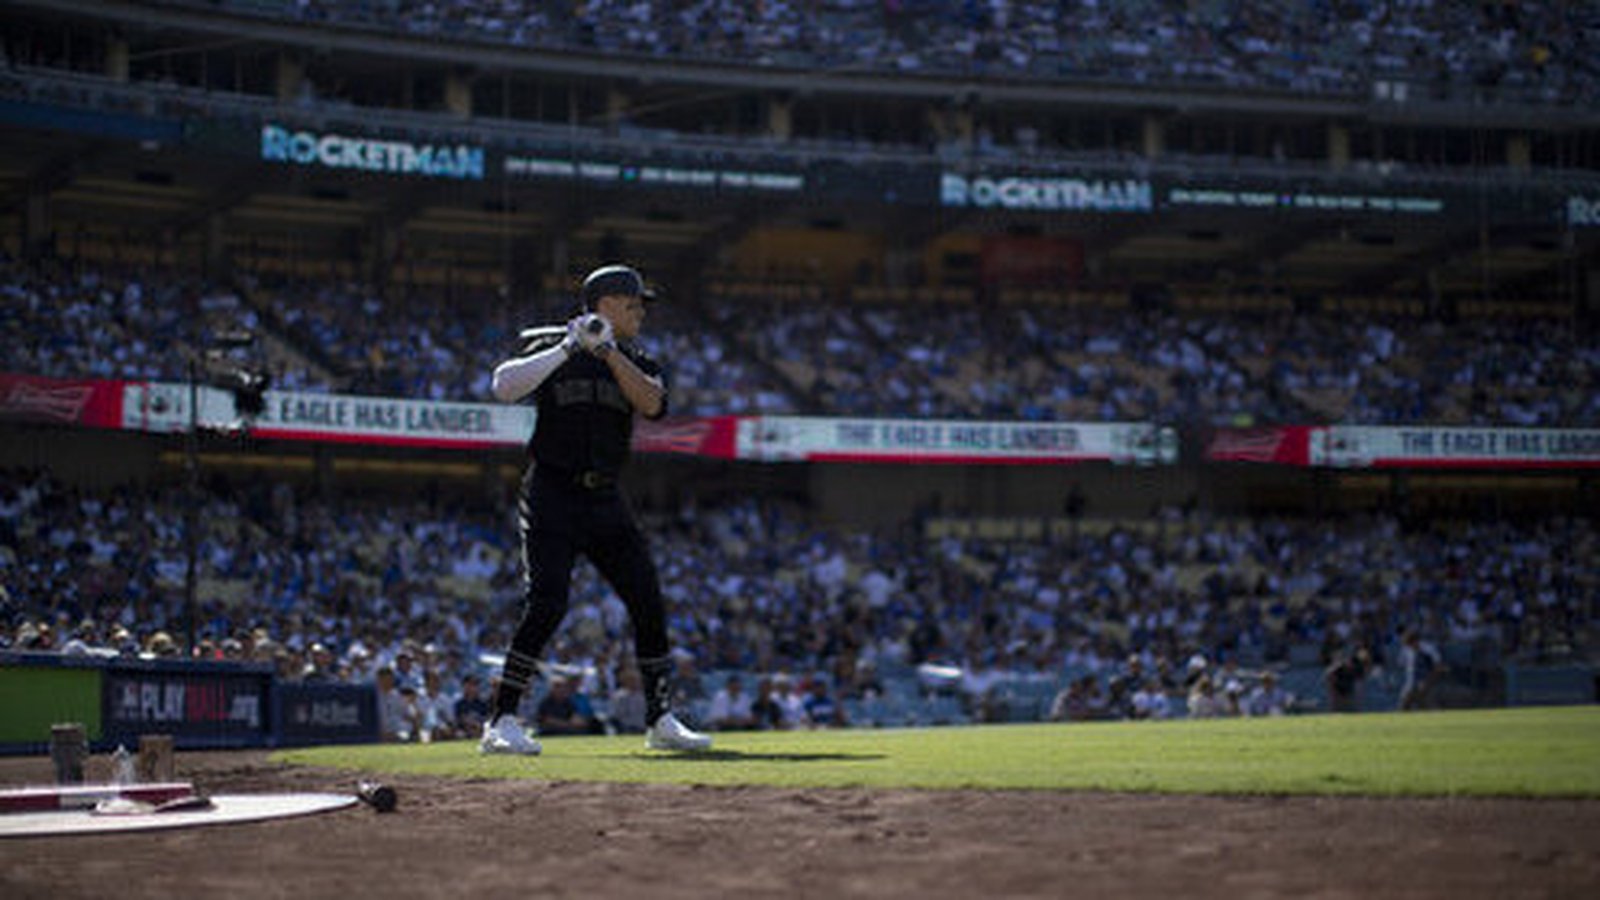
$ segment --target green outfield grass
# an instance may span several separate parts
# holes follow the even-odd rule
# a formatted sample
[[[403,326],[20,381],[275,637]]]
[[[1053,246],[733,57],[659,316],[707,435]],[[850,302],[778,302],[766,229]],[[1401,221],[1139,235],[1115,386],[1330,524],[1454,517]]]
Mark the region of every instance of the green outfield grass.
[[[284,751],[276,757],[292,763],[369,771],[462,777],[800,787],[971,788],[1245,794],[1600,796],[1600,707],[1552,708],[1139,723],[1051,724],[914,729],[741,733],[717,734],[715,751],[697,756],[645,752],[641,737],[546,738],[544,755],[536,758],[480,757],[475,742],[327,747]]]

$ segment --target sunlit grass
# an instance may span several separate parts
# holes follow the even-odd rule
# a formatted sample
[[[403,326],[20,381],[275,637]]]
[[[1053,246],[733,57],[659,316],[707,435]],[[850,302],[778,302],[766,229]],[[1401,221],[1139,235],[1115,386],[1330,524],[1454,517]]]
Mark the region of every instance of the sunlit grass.
[[[903,729],[740,733],[717,734],[715,751],[695,756],[646,752],[640,736],[546,738],[544,755],[536,758],[481,757],[474,742],[324,747],[283,751],[279,757],[289,762],[376,772],[399,772],[461,777],[799,787],[972,788],[1250,794],[1600,796],[1600,709],[1593,707],[1554,708],[1141,723],[1050,724]]]

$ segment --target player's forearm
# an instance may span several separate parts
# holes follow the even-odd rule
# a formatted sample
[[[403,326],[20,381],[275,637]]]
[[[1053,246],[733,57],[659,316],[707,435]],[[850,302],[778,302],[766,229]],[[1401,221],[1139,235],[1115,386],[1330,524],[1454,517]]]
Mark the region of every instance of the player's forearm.
[[[637,412],[647,418],[657,417],[663,412],[666,393],[664,385],[657,379],[646,374],[621,352],[609,351],[602,357],[613,374],[623,395]]]
[[[570,355],[568,345],[564,343],[527,356],[506,360],[494,370],[491,386],[494,397],[503,402],[515,402],[536,390]]]

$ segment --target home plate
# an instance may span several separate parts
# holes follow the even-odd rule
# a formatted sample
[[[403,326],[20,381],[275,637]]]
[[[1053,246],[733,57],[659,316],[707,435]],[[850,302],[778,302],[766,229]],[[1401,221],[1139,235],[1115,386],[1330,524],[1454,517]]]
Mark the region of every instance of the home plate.
[[[82,808],[0,814],[0,838],[128,832],[250,822],[320,813],[355,805],[359,799],[351,795],[312,793],[233,795],[181,798],[160,806],[126,798],[114,798],[102,802],[92,809]]]
[[[195,792],[191,781],[123,785],[107,784],[68,785],[52,785],[0,790],[0,814],[62,811],[77,809],[85,810],[93,808],[105,801],[120,798],[156,805],[194,796]]]

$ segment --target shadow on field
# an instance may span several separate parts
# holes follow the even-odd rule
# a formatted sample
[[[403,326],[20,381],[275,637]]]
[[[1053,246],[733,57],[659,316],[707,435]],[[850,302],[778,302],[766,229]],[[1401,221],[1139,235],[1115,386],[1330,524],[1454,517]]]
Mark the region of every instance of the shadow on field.
[[[729,762],[752,761],[817,762],[834,761],[872,761],[886,758],[886,754],[866,753],[799,753],[777,752],[773,753],[745,752],[734,750],[711,750],[702,752],[635,754],[616,757],[653,762]]]

